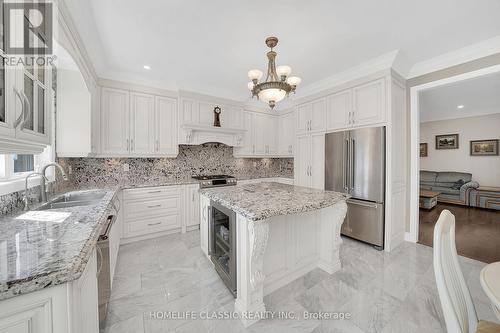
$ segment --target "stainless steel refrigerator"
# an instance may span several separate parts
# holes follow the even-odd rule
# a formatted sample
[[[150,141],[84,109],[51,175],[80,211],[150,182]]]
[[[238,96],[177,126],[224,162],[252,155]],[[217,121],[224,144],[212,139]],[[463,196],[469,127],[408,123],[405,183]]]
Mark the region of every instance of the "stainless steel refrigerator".
[[[351,198],[347,200],[348,208],[347,215],[341,230],[342,234],[374,245],[379,249],[383,249],[384,239],[385,164],[385,127],[373,127],[327,134],[325,145],[325,189],[351,194]]]

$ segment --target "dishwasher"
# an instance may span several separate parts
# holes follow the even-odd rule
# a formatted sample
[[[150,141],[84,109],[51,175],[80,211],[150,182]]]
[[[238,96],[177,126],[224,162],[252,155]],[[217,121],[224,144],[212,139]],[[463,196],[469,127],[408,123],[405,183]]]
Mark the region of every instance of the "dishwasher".
[[[110,299],[111,291],[110,255],[109,236],[112,226],[116,219],[116,215],[109,215],[107,219],[97,243],[98,263],[98,269],[97,273],[98,279],[98,294],[99,316],[99,322],[103,323],[106,317],[108,304]]]

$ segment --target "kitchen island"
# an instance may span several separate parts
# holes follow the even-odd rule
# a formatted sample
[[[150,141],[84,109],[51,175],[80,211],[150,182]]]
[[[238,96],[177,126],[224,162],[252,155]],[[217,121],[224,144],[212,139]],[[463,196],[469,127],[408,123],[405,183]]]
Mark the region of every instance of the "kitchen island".
[[[263,300],[264,296],[296,279],[317,267],[331,274],[340,269],[339,248],[341,243],[340,230],[347,211],[346,196],[341,193],[270,182],[232,186],[200,190],[201,210],[201,248],[208,255],[213,252],[213,243],[208,240],[220,231],[214,228],[211,215],[214,207],[220,207],[224,210],[234,212],[235,228],[234,248],[233,252],[235,264],[236,293],[235,310],[240,314],[244,325],[248,326],[261,319],[266,310]]]

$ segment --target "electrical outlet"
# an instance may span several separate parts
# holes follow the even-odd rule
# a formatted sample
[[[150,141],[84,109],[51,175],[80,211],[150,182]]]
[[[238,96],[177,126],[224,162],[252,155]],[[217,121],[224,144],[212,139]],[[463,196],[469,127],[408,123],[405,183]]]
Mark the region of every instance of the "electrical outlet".
[[[124,165],[123,163],[123,170],[124,172],[128,172],[130,169],[129,164],[125,163]]]

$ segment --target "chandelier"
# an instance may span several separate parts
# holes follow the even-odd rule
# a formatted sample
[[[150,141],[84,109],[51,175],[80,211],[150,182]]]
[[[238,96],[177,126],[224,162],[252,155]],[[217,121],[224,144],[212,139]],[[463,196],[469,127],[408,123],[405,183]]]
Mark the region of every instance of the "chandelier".
[[[252,99],[255,95],[259,99],[269,104],[270,108],[273,109],[277,103],[285,98],[291,92],[295,93],[296,87],[300,84],[301,80],[299,77],[290,77],[291,67],[286,65],[276,67],[275,60],[277,53],[272,50],[278,43],[278,37],[268,37],[265,42],[267,46],[271,49],[267,54],[268,62],[267,76],[264,82],[259,82],[263,75],[263,72],[257,69],[251,70],[248,73],[248,77],[252,81],[248,83],[248,87],[252,94]]]

